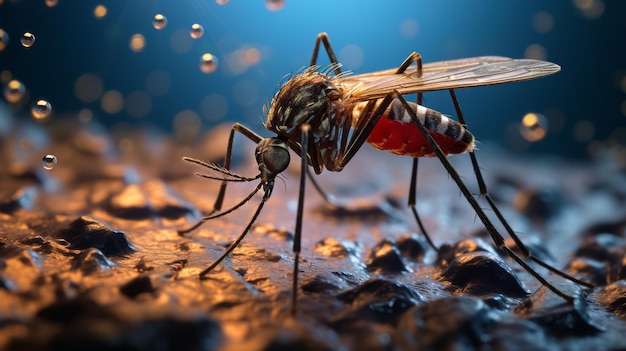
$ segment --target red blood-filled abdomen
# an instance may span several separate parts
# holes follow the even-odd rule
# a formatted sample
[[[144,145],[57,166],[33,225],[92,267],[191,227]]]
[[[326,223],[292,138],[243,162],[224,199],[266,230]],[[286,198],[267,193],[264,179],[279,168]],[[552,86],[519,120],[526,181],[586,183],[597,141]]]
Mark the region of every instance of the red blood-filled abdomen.
[[[398,155],[404,155],[414,157],[431,157],[435,156],[432,149],[417,126],[413,124],[390,119],[383,115],[370,134],[366,141],[377,149],[383,150]],[[433,131],[428,131],[439,146],[445,155],[463,153],[471,147],[467,143]]]

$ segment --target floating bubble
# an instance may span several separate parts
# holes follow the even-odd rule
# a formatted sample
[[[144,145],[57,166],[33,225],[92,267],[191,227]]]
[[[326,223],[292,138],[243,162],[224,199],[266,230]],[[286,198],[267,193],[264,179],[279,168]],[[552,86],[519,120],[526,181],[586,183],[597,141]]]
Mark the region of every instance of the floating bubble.
[[[16,80],[11,80],[5,87],[3,91],[5,99],[10,103],[15,103],[21,100],[24,95],[25,91],[25,87],[20,81]]]
[[[9,38],[8,33],[7,33],[2,29],[0,27],[0,51],[2,51],[7,47],[9,40]]]
[[[204,29],[203,28],[200,24],[196,23],[194,23],[191,27],[190,34],[191,38],[196,39],[198,39],[202,37],[204,33]]]
[[[58,162],[56,156],[51,154],[50,154],[43,156],[42,163],[42,167],[46,170],[51,170],[55,168]]]
[[[201,56],[201,58],[199,66],[202,72],[205,73],[210,73],[214,72],[217,68],[218,66],[218,62],[217,58],[213,55],[209,53],[206,53]]]
[[[162,14],[156,14],[153,19],[152,23],[154,28],[158,30],[160,30],[166,27],[167,23],[167,18]]]
[[[265,0],[265,7],[271,11],[276,11],[280,10],[285,6],[286,0]]]
[[[132,36],[129,42],[129,46],[132,51],[135,52],[141,52],[145,47],[145,37],[141,34],[136,33]]]
[[[35,42],[35,35],[29,32],[25,32],[22,36],[20,40],[23,47],[29,48],[33,46]]]
[[[104,5],[97,5],[94,9],[94,14],[95,18],[100,19],[105,17],[106,15],[108,10],[107,9]]]
[[[34,118],[39,119],[43,119],[47,117],[51,114],[52,110],[52,106],[51,105],[48,101],[41,99],[35,103],[31,110],[31,114]]]
[[[58,4],[58,0],[45,0],[45,2],[46,6],[50,7],[54,7]]]
[[[522,118],[522,122],[520,126],[520,134],[527,140],[531,142],[535,142],[540,140],[544,138],[547,132],[548,126],[548,120],[544,115],[536,113],[528,113]]]

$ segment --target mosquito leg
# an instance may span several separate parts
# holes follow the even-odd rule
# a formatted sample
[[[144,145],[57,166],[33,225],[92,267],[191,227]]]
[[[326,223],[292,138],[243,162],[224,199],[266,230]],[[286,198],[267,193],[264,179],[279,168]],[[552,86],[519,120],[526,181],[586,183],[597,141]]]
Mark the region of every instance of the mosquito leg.
[[[239,123],[235,123],[232,127],[229,136],[227,150],[223,167],[229,171],[232,157],[232,151],[235,132],[239,132],[240,133],[253,142],[257,143],[263,138],[247,127],[244,126]],[[209,214],[209,215],[202,218],[194,225],[186,229],[177,231],[179,235],[184,236],[200,226],[209,219],[210,215],[221,210],[225,196],[227,181],[222,181],[219,192],[214,204],[213,209]]]
[[[588,287],[593,288],[593,285],[578,279],[552,266],[540,259],[534,256],[523,242],[516,234],[510,226],[496,205],[493,199],[489,193],[481,171],[474,151],[473,150],[469,152],[472,165],[477,181],[479,187],[480,195],[484,197],[500,222],[501,222],[507,232],[520,250],[523,258],[528,258],[552,272],[578,284]],[[453,89],[449,89],[460,124],[466,125],[459,102]]]
[[[432,149],[459,189],[474,210],[476,214],[480,219],[491,236],[496,246],[504,251],[524,268],[529,273],[542,284],[559,296],[572,303],[573,298],[564,293],[551,284],[538,273],[524,262],[523,259],[505,245],[504,239],[492,223],[462,180],[455,168],[450,163],[438,145],[419,120],[415,112],[397,90],[393,92],[394,97],[399,99],[411,116],[415,124],[420,130]]]
[[[301,249],[302,226],[305,190],[306,182],[306,176],[308,168],[307,156],[310,126],[307,124],[303,124],[301,128],[302,135],[301,138],[301,163],[300,184],[298,198],[298,205],[296,219],[296,223],[293,244],[294,262],[292,284],[292,296],[291,313],[295,316],[297,312],[298,275],[299,273],[299,260]]]
[[[311,59],[311,66],[315,66],[317,62],[318,54],[320,46],[320,41],[324,46],[330,61],[333,64],[337,64],[339,63],[333,49],[329,39],[327,33],[323,32],[318,34]],[[335,74],[340,74],[341,70],[338,65],[334,70]]]

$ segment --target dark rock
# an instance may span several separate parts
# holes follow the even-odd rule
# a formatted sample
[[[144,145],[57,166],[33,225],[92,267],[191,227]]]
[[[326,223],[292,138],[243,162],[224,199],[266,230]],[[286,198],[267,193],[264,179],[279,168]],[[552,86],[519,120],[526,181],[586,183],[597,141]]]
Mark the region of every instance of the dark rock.
[[[524,351],[528,350],[539,351],[549,351],[559,349],[552,339],[546,335],[539,325],[530,321],[520,320],[507,320],[496,323],[491,330],[488,342],[481,349],[516,351]]]
[[[41,274],[41,265],[42,257],[34,251],[28,250],[13,246],[6,245],[0,247],[0,288],[16,293],[25,293],[33,290],[37,284],[37,280]]]
[[[621,280],[605,286],[594,294],[594,300],[609,311],[621,318],[626,318],[626,281]]]
[[[35,188],[29,187],[21,187],[13,191],[0,191],[0,213],[12,213],[18,210],[22,209],[26,209],[31,207],[34,201],[36,196],[36,192]]]
[[[584,230],[582,235],[585,237],[595,236],[595,235],[608,233],[622,238],[626,238],[626,218],[619,220],[601,223],[596,224],[591,226]]]
[[[352,304],[353,310],[337,319],[332,323],[336,326],[343,327],[347,324],[351,324],[363,320],[373,321],[379,323],[395,324],[398,319],[406,310],[414,306],[422,303],[422,298],[415,290],[400,283],[379,279],[372,279],[351,290],[342,293],[337,296],[338,300]]]
[[[480,251],[476,251],[456,257],[442,273],[441,279],[449,282],[455,287],[464,293],[475,295],[487,295],[499,293],[512,297],[525,297],[530,294],[523,286],[511,268],[502,260],[498,257],[488,252]]]
[[[399,319],[394,338],[395,343],[400,349],[409,350],[454,350],[477,349],[486,341],[485,336],[489,334],[489,330],[495,322],[491,309],[480,299],[467,296],[437,299],[424,304],[412,307]]]
[[[193,213],[191,206],[185,202],[170,190],[166,184],[160,181],[153,180],[140,185],[136,184],[129,184],[118,193],[111,196],[106,200],[103,206],[109,213],[119,218],[132,219],[163,218],[172,219],[180,218]]]
[[[114,231],[107,227],[105,224],[87,216],[82,216],[69,224],[68,226],[60,230],[55,236],[66,240],[70,243],[70,249],[77,249],[81,250],[89,248],[97,248],[107,256],[117,256],[126,255],[136,251],[124,233],[120,231]]]
[[[327,351],[342,350],[337,338],[334,334],[324,331],[309,329],[298,323],[293,323],[292,325],[278,327],[258,333],[258,338],[249,344],[246,350],[257,351],[289,351],[293,350],[312,351]]]
[[[579,257],[569,262],[565,269],[570,274],[592,284],[600,286],[607,284],[607,278],[609,278],[606,263],[583,257]]]
[[[80,253],[73,261],[72,266],[76,269],[80,269],[83,273],[88,274],[100,271],[108,270],[115,266],[115,263],[108,259],[105,254],[96,248],[87,248]]]
[[[478,252],[487,252],[497,256],[497,254],[493,246],[487,243],[480,238],[475,238],[458,241],[452,245],[446,244],[441,245],[437,253],[436,265],[440,267],[447,267],[455,258],[467,253]]]
[[[7,350],[161,350],[215,350],[222,339],[222,333],[217,323],[201,314],[179,310],[160,307],[154,307],[150,309],[142,309],[136,305],[122,304],[113,307],[101,305],[88,298],[84,297],[67,301],[60,301],[44,308],[37,313],[39,320],[28,326],[29,330],[28,337],[14,338]]]
[[[120,292],[124,295],[132,299],[133,299],[142,294],[148,293],[149,294],[154,293],[156,290],[155,286],[153,285],[151,277],[147,275],[142,275],[131,280],[119,288]]]
[[[402,258],[400,251],[397,247],[395,241],[388,239],[381,240],[381,242],[374,246],[370,252],[368,260],[365,262],[368,271],[379,274],[381,273],[394,274],[411,271],[411,270],[405,263]]]
[[[278,228],[271,224],[257,224],[252,227],[252,232],[261,233],[269,237],[276,239],[280,241],[291,242],[293,241],[294,234],[290,231],[284,228]]]
[[[424,237],[411,234],[406,234],[396,239],[396,244],[401,253],[402,256],[409,259],[414,262],[423,262],[425,255],[429,248],[429,246]]]
[[[356,257],[358,249],[355,243],[332,237],[327,237],[317,242],[314,247],[315,251],[327,257],[339,258],[352,257]]]
[[[305,281],[300,285],[300,289],[307,292],[314,293],[324,293],[336,291],[340,289],[346,285],[346,284],[339,281],[339,279],[332,276],[329,277],[325,276],[317,275],[309,280]]]
[[[516,308],[516,312],[525,318],[539,324],[545,328],[551,333],[558,336],[573,336],[594,335],[605,330],[590,318],[589,311],[589,306],[580,287],[568,281],[552,282],[556,288],[574,298],[572,302],[567,301],[543,286],[536,291],[533,295]]]
[[[532,220],[543,222],[557,215],[563,206],[564,200],[561,192],[553,188],[545,188],[541,189],[530,189],[519,191],[516,195],[513,202],[515,208],[527,216]]]

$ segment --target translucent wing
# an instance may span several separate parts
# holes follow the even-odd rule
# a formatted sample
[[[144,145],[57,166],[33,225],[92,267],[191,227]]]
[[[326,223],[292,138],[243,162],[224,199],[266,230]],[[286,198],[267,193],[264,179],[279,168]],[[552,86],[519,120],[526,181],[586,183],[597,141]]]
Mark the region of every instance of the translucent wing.
[[[560,71],[560,66],[550,62],[528,59],[515,59],[493,56],[478,57],[429,63],[423,64],[422,76],[418,78],[416,65],[411,65],[404,73],[396,74],[396,69],[391,69],[341,78],[341,84],[347,89],[352,91],[352,98],[361,101],[382,98],[395,89],[402,94],[498,84],[528,80],[550,75]]]

